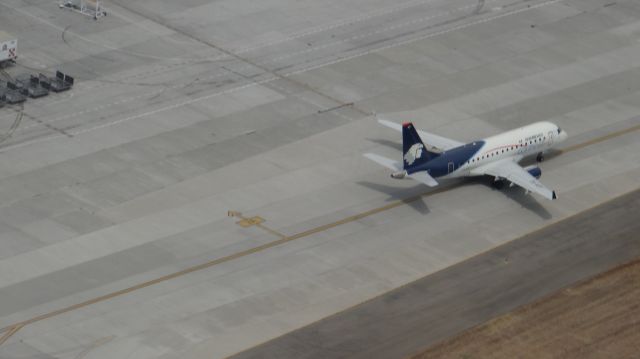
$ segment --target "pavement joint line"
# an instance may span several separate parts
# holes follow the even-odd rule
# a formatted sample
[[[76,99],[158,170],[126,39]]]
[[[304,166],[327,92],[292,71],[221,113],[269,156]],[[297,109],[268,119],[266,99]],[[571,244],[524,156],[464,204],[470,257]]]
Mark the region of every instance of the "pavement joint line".
[[[615,201],[640,190],[637,188],[621,194],[578,212],[557,221],[550,223],[546,226],[534,230],[523,234],[509,241],[495,246],[473,255],[461,261],[449,266],[440,269],[427,275],[432,276],[450,268],[451,266],[466,262],[483,255],[489,252],[505,246],[514,241],[537,233],[544,230],[552,225],[558,224],[576,217],[588,211]],[[331,315],[332,316],[351,310],[363,304],[374,300],[393,291],[401,290],[420,280],[425,277],[421,277],[416,280],[413,280],[402,285],[360,302],[352,305]],[[274,341],[292,332],[289,332],[257,344],[232,354],[225,357],[225,359],[229,359],[245,352],[247,352],[255,348]],[[605,275],[610,271],[598,274],[594,277],[588,278],[584,281],[587,283]],[[328,318],[324,317],[307,324],[301,328],[308,327]],[[637,261],[638,260],[634,260],[622,264],[621,268]]]
[[[471,6],[467,6],[457,8],[452,11],[439,13],[407,22],[398,24],[348,38],[341,40],[320,45],[312,48],[294,52],[264,61],[260,64],[268,64],[299,55],[323,49],[332,46],[344,43],[361,38],[407,26],[434,18],[454,13],[458,11],[462,11]],[[106,107],[119,104],[133,101],[146,96],[154,96],[165,91],[164,89],[159,91],[158,90],[147,92],[137,96],[114,102],[98,107],[61,117],[46,121],[43,123],[49,123],[72,118],[88,113],[94,112]],[[227,71],[222,71],[210,76],[200,79],[200,81],[206,81],[226,75]],[[180,89],[189,86],[189,84],[181,84],[168,87],[168,89]],[[248,70],[253,66],[247,65],[242,65],[239,70]],[[35,124],[21,128],[21,130],[26,130],[37,126],[40,124]],[[158,72],[155,69],[153,73]],[[489,0],[492,1],[499,1],[497,0]],[[243,53],[242,51],[237,53]]]
[[[237,53],[244,53],[287,42],[311,35],[330,30],[355,24],[376,17],[390,14],[411,7],[423,5],[434,1],[432,0],[423,0],[414,4],[408,3],[386,9],[378,10],[350,19],[343,20],[335,24],[320,27],[302,32],[302,33],[292,35],[284,39],[268,42],[264,44],[239,49]]]
[[[440,17],[454,14],[477,6],[478,5],[470,5],[468,6],[459,7],[452,10],[444,12],[439,12],[435,14],[412,20],[392,25],[368,32],[339,40],[338,41],[330,42],[307,49],[293,52],[274,58],[264,62],[266,64],[275,62],[292,57],[308,53],[344,43],[382,33],[395,30]],[[494,2],[499,0],[489,0],[489,2]]]
[[[509,16],[540,8],[546,6],[555,4],[566,0],[549,0],[532,5],[527,5],[527,7],[517,9],[493,16],[452,27],[431,33],[409,38],[405,40],[390,44],[377,48],[362,51],[349,56],[339,57],[334,60],[292,71],[283,76],[287,77],[321,68],[362,56],[386,50],[414,42],[427,39],[481,24],[487,23],[496,20]]]
[[[177,103],[139,114],[127,117],[114,121],[69,133],[74,136],[137,119],[158,113],[193,104],[201,101],[247,88],[262,85],[280,79],[287,79],[293,76],[320,68],[328,66],[362,56],[400,46],[410,43],[430,38],[469,27],[485,23],[502,18],[560,2],[565,0],[548,0],[539,3],[493,16],[432,33],[410,38],[406,40],[380,47],[367,50],[326,62],[306,67],[283,74],[274,75],[263,80],[252,82],[225,90],[182,101]],[[61,135],[54,135],[35,140],[4,146],[4,148],[0,148],[0,153],[6,151],[12,150],[33,144],[56,139],[67,136]],[[54,25],[45,20],[41,19],[34,15],[25,12],[21,9],[13,9],[29,16],[34,17],[47,24],[56,27]],[[344,103],[325,94],[314,91],[320,95],[328,98],[338,103]],[[245,60],[241,60],[246,63],[243,67],[249,65],[261,68],[258,64]],[[361,112],[367,113],[355,106],[353,108]],[[0,1],[0,5],[12,8]],[[302,84],[296,81],[290,80],[298,84]],[[266,71],[267,74],[274,72]],[[240,53],[235,53],[236,57]]]
[[[0,339],[0,345],[25,326],[117,297],[160,283],[227,262],[266,250],[280,245],[289,242],[306,237],[349,223],[413,202],[421,198],[428,197],[463,186],[465,182],[459,182],[448,185],[417,195],[365,211],[348,217],[288,236],[275,231],[272,232],[281,238],[276,240],[223,257],[217,258],[201,264],[194,266],[119,290],[109,293],[69,306],[33,317],[29,319],[0,328],[0,333],[5,333]],[[640,130],[640,124],[626,129],[618,131],[563,149],[560,153],[568,153],[629,133]],[[587,210],[579,212],[535,230],[530,233],[541,230],[552,224],[571,218]],[[593,208],[604,203],[610,202],[634,191],[630,191],[591,207]],[[228,217],[242,216],[241,212],[233,211],[228,211]]]
[[[336,28],[348,26],[376,17],[390,14],[407,8],[424,5],[435,0],[421,0],[414,3],[411,2],[384,9],[373,11],[369,13],[346,19],[334,24],[326,26],[321,26],[304,31],[300,33],[291,35],[287,37],[255,46],[243,48],[237,51],[238,54],[250,52],[271,46],[292,41],[299,38],[331,30]],[[126,51],[111,45],[105,43],[101,43],[74,32],[68,31],[43,18],[36,15],[32,14],[21,8],[15,8],[0,1],[0,4],[14,11],[30,17],[57,30],[64,31],[68,34],[76,37],[90,44],[96,45],[109,50],[152,59],[166,60],[167,58],[131,51]],[[206,61],[214,61],[228,58],[229,54],[221,54],[210,57],[198,58],[171,57],[170,60],[177,60],[183,63]],[[152,21],[162,26],[162,24],[153,20]]]
[[[108,343],[109,342],[116,338],[115,334],[110,336],[104,337],[97,340],[90,345],[78,354],[74,359],[81,359],[85,357],[92,351],[98,347]]]

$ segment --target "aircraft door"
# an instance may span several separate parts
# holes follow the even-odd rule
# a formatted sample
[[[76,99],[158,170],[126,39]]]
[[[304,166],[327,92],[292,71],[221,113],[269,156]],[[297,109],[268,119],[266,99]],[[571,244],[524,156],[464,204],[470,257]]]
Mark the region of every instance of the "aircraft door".
[[[553,145],[555,132],[554,131],[550,131],[549,130],[548,135],[549,140],[548,145],[551,146]]]
[[[455,167],[454,162],[449,162],[448,165],[448,173],[452,173],[455,169]]]

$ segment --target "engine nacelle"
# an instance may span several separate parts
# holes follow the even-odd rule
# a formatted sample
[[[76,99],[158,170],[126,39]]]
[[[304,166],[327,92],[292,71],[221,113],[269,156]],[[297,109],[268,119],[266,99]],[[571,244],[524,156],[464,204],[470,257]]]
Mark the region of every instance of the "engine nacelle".
[[[407,172],[405,171],[401,171],[397,172],[391,173],[391,178],[398,179],[404,179],[407,174]]]
[[[537,166],[534,165],[523,168],[528,172],[528,173],[537,179],[539,179],[541,176],[542,172],[540,168]]]

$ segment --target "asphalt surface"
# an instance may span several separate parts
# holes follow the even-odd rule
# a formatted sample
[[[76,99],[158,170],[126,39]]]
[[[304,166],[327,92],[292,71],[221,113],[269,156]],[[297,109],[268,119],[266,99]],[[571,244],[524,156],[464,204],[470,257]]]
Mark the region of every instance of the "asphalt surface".
[[[635,191],[582,213],[530,234],[347,310],[234,356],[233,359],[263,358],[398,358],[405,357],[464,330],[547,295],[576,282],[590,277],[640,255],[640,223],[637,218],[640,207],[640,191]]]

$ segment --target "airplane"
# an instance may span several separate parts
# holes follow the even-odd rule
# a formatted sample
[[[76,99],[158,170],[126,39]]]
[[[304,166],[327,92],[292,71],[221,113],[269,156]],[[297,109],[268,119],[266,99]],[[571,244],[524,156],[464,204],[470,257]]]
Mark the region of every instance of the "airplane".
[[[523,158],[536,154],[538,163],[544,160],[543,152],[553,147],[567,138],[567,133],[555,124],[548,122],[539,122],[483,139],[467,143],[460,142],[423,131],[417,131],[411,122],[406,122],[401,125],[387,120],[378,119],[379,123],[392,129],[402,132],[403,146],[403,162],[393,160],[373,153],[364,153],[365,157],[393,171],[391,177],[395,179],[411,178],[430,187],[438,186],[437,178],[452,178],[488,175],[494,177],[497,189],[508,181],[510,186],[517,185],[525,189],[525,193],[534,192],[549,200],[557,199],[556,192],[547,188],[539,180],[543,171],[536,165],[523,167],[518,164]]]

